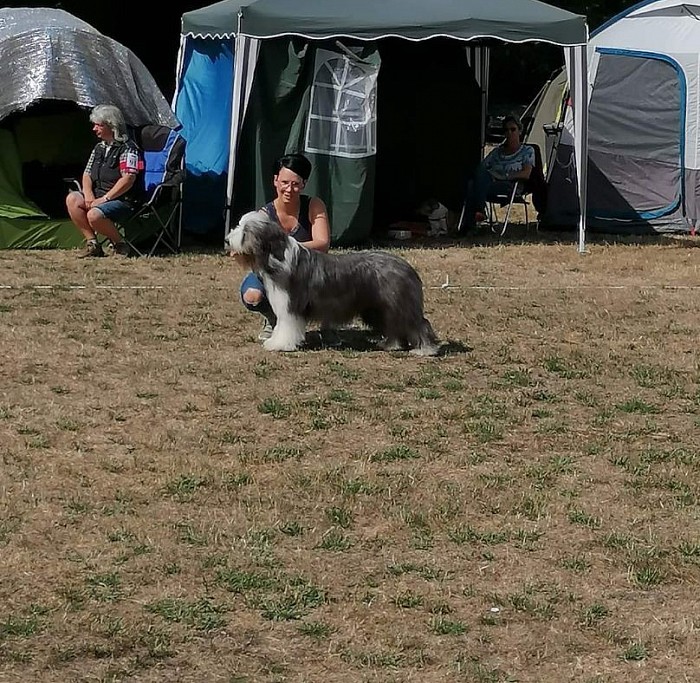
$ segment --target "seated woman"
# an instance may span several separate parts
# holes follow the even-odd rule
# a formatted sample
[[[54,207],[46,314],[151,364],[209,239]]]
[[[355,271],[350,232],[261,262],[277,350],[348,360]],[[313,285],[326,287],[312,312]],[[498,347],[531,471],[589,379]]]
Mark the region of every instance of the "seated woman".
[[[515,182],[529,180],[535,164],[535,152],[533,146],[521,143],[522,123],[516,115],[509,115],[504,118],[503,124],[505,137],[504,141],[490,152],[479,165],[474,178],[468,183],[465,212],[465,226],[468,230],[485,219],[485,209],[487,198],[494,194],[511,194]]]
[[[276,192],[276,198],[267,204],[263,208],[282,228],[286,232],[307,248],[327,252],[330,246],[330,227],[326,207],[322,200],[301,193],[311,173],[312,167],[311,162],[302,154],[287,154],[276,160],[273,169],[273,182]],[[265,293],[263,283],[254,272],[250,272],[243,281],[240,289],[242,302],[247,309],[261,313],[265,320],[263,328],[258,337],[263,340],[270,338],[276,322],[276,318]]]
[[[81,191],[71,191],[65,200],[70,219],[86,240],[86,245],[79,258],[105,256],[102,247],[98,241],[98,235],[104,235],[113,245],[113,253],[117,256],[129,256],[129,247],[114,223],[131,215],[142,199],[143,184],[142,179],[144,165],[142,153],[134,142],[129,138],[124,117],[120,109],[113,105],[97,105],[91,110],[90,119],[94,133],[100,139],[93,149],[82,176]]]

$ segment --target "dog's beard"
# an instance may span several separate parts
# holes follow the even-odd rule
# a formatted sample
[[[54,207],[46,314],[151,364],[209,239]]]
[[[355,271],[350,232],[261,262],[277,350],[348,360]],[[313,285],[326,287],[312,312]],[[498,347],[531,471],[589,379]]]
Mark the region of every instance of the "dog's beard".
[[[226,237],[225,242],[225,251],[233,258],[237,265],[248,270],[253,270],[255,262],[254,254],[244,253],[241,248],[242,246],[240,242],[236,240],[236,237],[240,238],[240,234],[236,234],[233,229]]]

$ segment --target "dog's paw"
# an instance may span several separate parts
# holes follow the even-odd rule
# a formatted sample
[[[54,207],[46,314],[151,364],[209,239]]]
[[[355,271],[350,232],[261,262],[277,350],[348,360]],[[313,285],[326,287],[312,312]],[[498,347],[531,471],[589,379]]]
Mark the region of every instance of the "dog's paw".
[[[263,348],[268,351],[289,352],[296,351],[299,347],[295,344],[288,341],[280,340],[271,338],[263,341]]]

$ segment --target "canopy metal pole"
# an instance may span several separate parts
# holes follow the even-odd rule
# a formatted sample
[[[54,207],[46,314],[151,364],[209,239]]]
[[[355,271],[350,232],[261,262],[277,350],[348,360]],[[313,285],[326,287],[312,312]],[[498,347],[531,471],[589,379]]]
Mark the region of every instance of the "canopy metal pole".
[[[480,140],[481,148],[481,156],[483,156],[486,140],[486,128],[488,113],[489,78],[490,64],[490,48],[486,46],[469,46],[467,49],[467,60],[473,71],[475,78],[480,89],[481,123],[481,136]]]
[[[587,176],[588,164],[587,138],[588,134],[588,91],[587,50],[586,45],[567,48],[567,65],[571,96],[574,121],[574,146],[580,209],[578,235],[578,253],[585,253],[586,247]]]
[[[228,170],[225,221],[225,238],[230,230],[236,160],[240,135],[252,88],[253,78],[259,50],[259,40],[243,36],[239,32],[235,39],[233,85]]]

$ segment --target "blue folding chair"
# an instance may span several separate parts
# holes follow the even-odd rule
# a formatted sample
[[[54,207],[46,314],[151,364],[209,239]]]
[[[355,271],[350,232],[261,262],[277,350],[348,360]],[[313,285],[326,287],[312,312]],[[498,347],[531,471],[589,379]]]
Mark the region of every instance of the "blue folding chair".
[[[129,233],[129,226],[141,221],[157,221],[155,240],[147,254],[151,257],[162,244],[173,253],[177,253],[181,245],[181,226],[182,186],[184,175],[185,140],[178,131],[162,125],[150,124],[136,129],[134,133],[134,139],[144,153],[144,178],[145,200],[126,220],[120,223],[119,227],[127,240]],[[129,241],[130,245],[139,255],[145,255]]]

